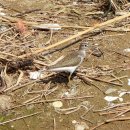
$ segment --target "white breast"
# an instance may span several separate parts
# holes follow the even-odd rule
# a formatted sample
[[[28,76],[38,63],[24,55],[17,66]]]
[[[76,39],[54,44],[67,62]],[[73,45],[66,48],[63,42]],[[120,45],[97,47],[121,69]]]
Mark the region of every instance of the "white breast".
[[[72,73],[76,70],[77,66],[69,66],[71,67],[67,67],[55,68],[49,70],[49,71],[62,72],[63,71]]]

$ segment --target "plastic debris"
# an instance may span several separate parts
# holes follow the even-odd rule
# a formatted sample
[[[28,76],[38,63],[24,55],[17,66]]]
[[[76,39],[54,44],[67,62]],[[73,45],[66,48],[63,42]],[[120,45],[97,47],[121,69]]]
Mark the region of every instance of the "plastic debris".
[[[130,48],[127,48],[122,51],[126,52],[130,52]]]
[[[0,12],[0,16],[5,16],[6,14],[2,12]]]
[[[128,86],[130,86],[130,79],[128,79]]]
[[[130,94],[130,91],[123,91],[125,92],[120,92],[119,95],[119,97],[121,97],[125,95],[126,94]]]
[[[114,102],[112,101],[118,100],[122,102],[123,100],[124,99],[117,96],[106,96],[104,99],[109,102]]]
[[[31,72],[29,73],[30,77],[29,75],[30,79],[31,79],[35,80],[41,77],[41,72],[37,71],[33,71],[35,72]]]
[[[56,101],[52,103],[52,106],[55,108],[61,108],[63,105],[64,104],[60,101]]]
[[[34,25],[34,28],[39,29],[52,30],[60,30],[61,28],[62,27],[58,24],[41,24],[39,25]]]

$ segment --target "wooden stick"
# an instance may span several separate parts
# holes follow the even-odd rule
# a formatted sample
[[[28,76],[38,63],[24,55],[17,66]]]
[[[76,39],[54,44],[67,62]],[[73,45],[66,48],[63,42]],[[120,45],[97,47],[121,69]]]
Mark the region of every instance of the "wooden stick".
[[[3,122],[0,122],[0,125],[4,125],[8,123],[12,122],[23,119],[29,117],[39,114],[43,113],[42,112],[41,110],[40,112],[38,112],[24,116],[13,119]]]
[[[38,79],[34,80],[30,82],[23,84],[12,89],[12,91],[15,91],[24,87],[28,85],[32,84],[41,80],[42,79],[40,79]],[[54,73],[47,75],[46,75],[43,77],[41,78],[44,79],[45,79],[55,74],[52,74]],[[9,90],[8,88],[7,92]],[[6,91],[5,89],[4,93]]]
[[[106,83],[119,86],[122,86],[123,84],[116,83],[112,82],[110,82],[106,80],[101,79],[88,76],[87,77],[93,80],[96,80],[97,81]]]
[[[95,112],[100,112],[105,111],[119,107],[130,105],[130,102],[125,102],[127,103],[123,103],[117,104],[113,106],[108,107],[100,110],[92,110]]]
[[[42,100],[35,102],[30,102],[25,104],[14,106],[11,108],[4,110],[6,111],[18,108],[23,107],[27,105],[37,104],[44,103],[48,103],[57,101],[70,100],[76,100],[77,99],[78,100],[88,98],[93,98],[94,96],[93,95],[89,95],[89,96],[86,95],[84,96],[70,97],[64,98],[50,99],[46,100]]]
[[[108,80],[105,80],[93,77],[79,73],[78,72],[79,75],[84,76],[91,79],[92,80],[93,80],[106,83],[119,86],[122,86],[123,84],[116,83],[107,81]]]
[[[103,125],[111,122],[117,121],[121,121],[130,120],[130,117],[123,117],[119,118],[115,118],[109,119],[104,122],[99,123],[98,125],[92,128],[90,128],[90,130],[94,130]]]
[[[91,32],[96,29],[103,28],[101,27],[106,26],[110,24],[121,20],[130,16],[130,13],[126,14],[125,15],[114,18],[100,24],[94,25],[96,26],[90,27],[90,28],[80,32],[79,33],[69,37],[69,38],[63,40],[51,45],[44,48],[42,48],[38,50],[34,51],[36,52],[21,55],[20,57],[19,55],[19,58],[23,58],[29,56],[33,54],[33,55],[36,54],[43,52],[43,51],[51,49],[57,46],[65,43],[70,41],[71,40],[83,35],[84,34],[89,33],[87,32]]]

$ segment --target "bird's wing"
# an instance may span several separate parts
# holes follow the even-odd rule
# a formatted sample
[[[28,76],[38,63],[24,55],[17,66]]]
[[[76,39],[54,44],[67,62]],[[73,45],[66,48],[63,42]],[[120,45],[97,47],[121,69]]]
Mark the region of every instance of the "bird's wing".
[[[61,60],[60,61],[53,65],[48,67],[48,69],[57,68],[62,67],[75,66],[81,63],[81,57],[79,57],[77,52],[72,53],[67,55]]]

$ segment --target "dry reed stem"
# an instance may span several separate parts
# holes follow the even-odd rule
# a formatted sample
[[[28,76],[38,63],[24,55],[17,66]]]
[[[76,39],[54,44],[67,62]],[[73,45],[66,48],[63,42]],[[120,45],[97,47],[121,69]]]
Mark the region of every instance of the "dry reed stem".
[[[125,102],[127,103],[123,103],[117,104],[113,106],[107,107],[103,109],[97,110],[93,110],[94,112],[98,112],[107,111],[111,109],[113,109],[119,107],[130,105],[130,102]]]
[[[36,52],[20,55],[22,56],[18,56],[19,58],[23,58],[28,56],[40,53],[46,50],[48,50],[55,47],[70,41],[71,40],[83,35],[84,34],[89,33],[87,32],[91,32],[96,29],[103,28],[101,27],[106,26],[113,23],[121,20],[130,16],[130,13],[126,14],[125,15],[114,18],[100,24],[98,24],[94,26],[89,28],[89,29],[79,32],[79,33],[69,37],[69,38],[63,40],[51,45],[47,47],[43,48],[40,49],[35,51]]]
[[[99,123],[98,125],[90,129],[91,130],[95,130],[103,125],[105,125],[105,124],[117,121],[123,121],[130,120],[130,117],[123,117],[119,118],[116,118],[108,119],[104,122]]]
[[[19,120],[30,117],[35,115],[40,114],[43,112],[41,111],[39,112],[38,112],[31,114],[19,117],[9,120],[8,120],[4,122],[0,122],[0,125],[5,125],[5,124],[13,122]]]

